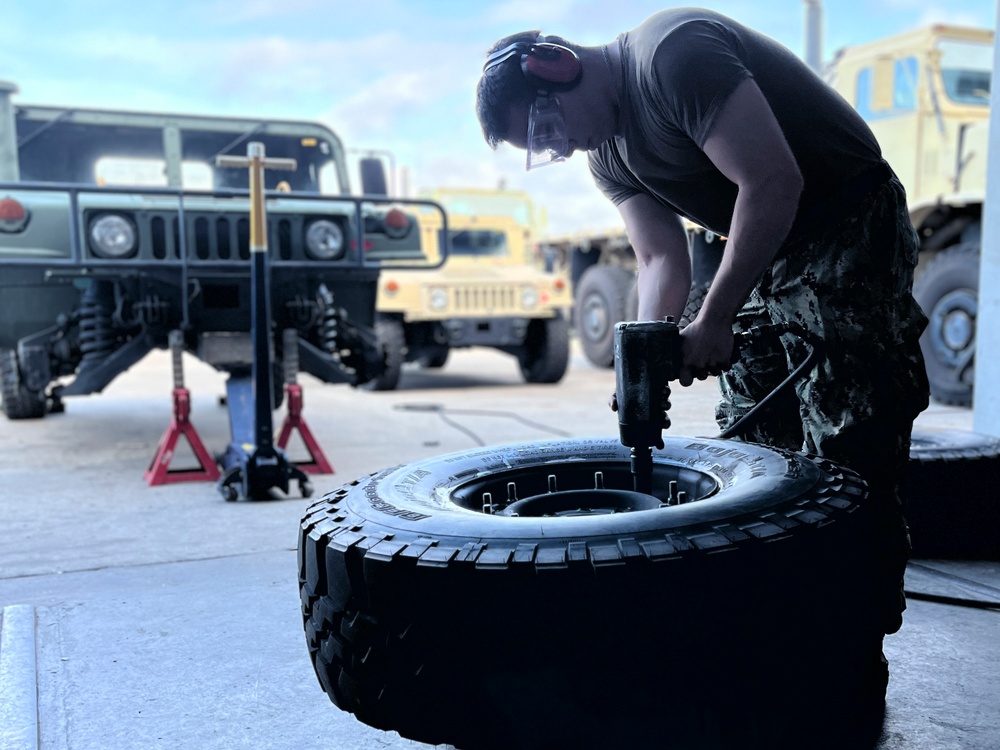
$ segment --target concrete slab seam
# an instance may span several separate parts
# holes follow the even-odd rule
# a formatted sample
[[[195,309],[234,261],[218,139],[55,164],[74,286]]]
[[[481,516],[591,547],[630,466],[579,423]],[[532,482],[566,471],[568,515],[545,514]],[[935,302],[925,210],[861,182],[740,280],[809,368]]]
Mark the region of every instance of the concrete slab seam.
[[[11,605],[3,608],[0,623],[0,750],[38,750],[38,728],[37,660],[35,639],[36,619],[34,607],[30,605]]]

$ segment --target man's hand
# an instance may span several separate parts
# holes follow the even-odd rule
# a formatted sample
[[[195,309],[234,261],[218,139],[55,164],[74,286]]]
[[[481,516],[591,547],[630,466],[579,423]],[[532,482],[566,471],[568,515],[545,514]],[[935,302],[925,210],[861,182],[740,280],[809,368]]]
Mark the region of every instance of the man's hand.
[[[698,317],[681,331],[682,357],[682,364],[679,374],[678,380],[682,386],[690,386],[694,379],[703,380],[710,376],[718,376],[733,364],[734,338],[731,324],[715,323]]]

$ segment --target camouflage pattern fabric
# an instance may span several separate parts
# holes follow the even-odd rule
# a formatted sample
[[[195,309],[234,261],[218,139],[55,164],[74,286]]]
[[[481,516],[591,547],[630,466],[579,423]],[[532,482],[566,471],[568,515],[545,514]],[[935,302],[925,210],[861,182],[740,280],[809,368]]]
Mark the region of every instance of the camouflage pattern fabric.
[[[783,247],[737,318],[737,331],[763,323],[795,321],[825,341],[823,355],[814,369],[768,408],[760,423],[746,434],[744,439],[777,447],[816,453],[854,469],[867,481],[876,513],[878,571],[873,571],[880,622],[885,634],[899,630],[903,608],[902,581],[910,546],[898,490],[908,463],[912,421],[927,406],[929,389],[918,339],[928,321],[911,295],[919,241],[907,214],[904,189],[895,177],[857,201],[857,207],[833,225]],[[720,426],[727,429],[770,392],[809,354],[805,344],[788,334],[779,341],[757,340],[719,381],[723,399],[716,412]]]

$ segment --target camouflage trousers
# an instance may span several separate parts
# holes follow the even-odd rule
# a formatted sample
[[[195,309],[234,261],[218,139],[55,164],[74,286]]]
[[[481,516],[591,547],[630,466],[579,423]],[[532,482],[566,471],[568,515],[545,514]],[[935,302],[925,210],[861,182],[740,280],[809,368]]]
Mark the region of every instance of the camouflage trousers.
[[[736,319],[737,331],[764,323],[794,321],[824,340],[823,354],[812,371],[769,407],[758,425],[745,435],[745,439],[767,445],[818,454],[854,469],[867,481],[874,510],[877,570],[873,571],[877,614],[884,634],[898,631],[905,606],[901,587],[910,545],[898,489],[907,466],[913,420],[928,404],[928,385],[918,339],[928,321],[911,295],[919,242],[907,214],[904,189],[894,177],[868,194],[834,224],[807,237],[785,244]],[[808,355],[807,345],[790,334],[778,340],[756,340],[733,368],[720,378],[722,400],[716,413],[720,426],[727,429],[769,393]]]

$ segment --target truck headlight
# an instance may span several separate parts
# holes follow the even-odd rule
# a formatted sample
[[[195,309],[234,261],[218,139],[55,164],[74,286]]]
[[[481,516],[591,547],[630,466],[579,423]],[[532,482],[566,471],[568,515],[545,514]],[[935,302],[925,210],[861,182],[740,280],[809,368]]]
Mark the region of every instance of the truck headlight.
[[[431,308],[438,311],[445,309],[448,305],[448,296],[446,290],[438,288],[431,291],[429,300]]]
[[[531,309],[537,306],[539,299],[537,291],[531,287],[522,288],[521,295],[521,303],[524,309]]]
[[[133,256],[137,249],[137,236],[135,228],[131,221],[121,215],[115,214],[102,214],[94,220],[91,224],[89,233],[93,250],[100,257],[111,259],[121,259]]]
[[[327,261],[339,259],[344,254],[344,237],[343,232],[339,225],[332,221],[323,219],[318,219],[309,224],[306,233],[306,250],[308,255],[314,259]]]

